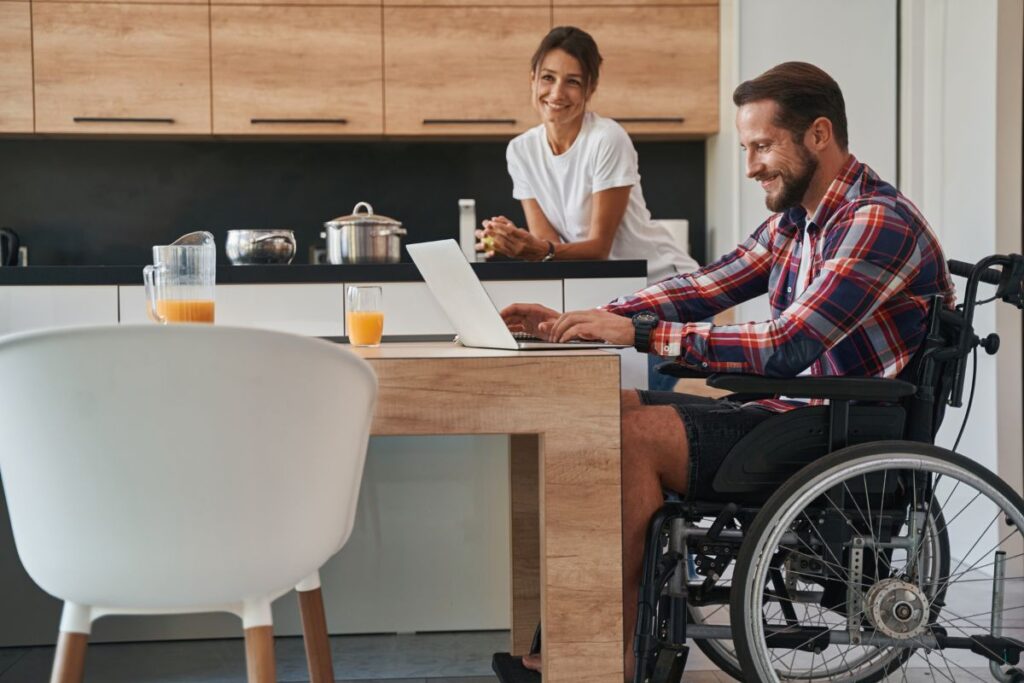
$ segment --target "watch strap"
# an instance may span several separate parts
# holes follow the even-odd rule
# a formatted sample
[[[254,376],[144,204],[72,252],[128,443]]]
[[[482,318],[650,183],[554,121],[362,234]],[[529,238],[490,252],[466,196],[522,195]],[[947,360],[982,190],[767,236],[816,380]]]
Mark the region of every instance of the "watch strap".
[[[650,345],[653,332],[659,321],[655,318],[650,320],[633,318],[635,336],[634,341],[634,348],[638,351],[644,353],[650,352]]]

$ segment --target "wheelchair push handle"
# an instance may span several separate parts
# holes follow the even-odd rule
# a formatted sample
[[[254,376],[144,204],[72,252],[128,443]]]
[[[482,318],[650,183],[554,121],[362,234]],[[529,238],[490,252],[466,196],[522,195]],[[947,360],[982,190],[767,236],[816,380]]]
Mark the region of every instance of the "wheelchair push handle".
[[[967,279],[963,301],[967,308],[966,312],[968,320],[972,319],[973,308],[976,303],[982,303],[977,300],[977,285],[982,282],[995,285],[997,289],[994,297],[1024,309],[1024,256],[1018,254],[998,255],[986,256],[975,264],[951,259],[947,263],[951,273]]]
[[[976,266],[976,264],[953,259],[949,259],[948,266],[951,274],[968,279],[972,274]],[[996,285],[1000,283],[1003,274],[998,270],[991,268],[987,268],[979,273],[979,280],[986,283]]]

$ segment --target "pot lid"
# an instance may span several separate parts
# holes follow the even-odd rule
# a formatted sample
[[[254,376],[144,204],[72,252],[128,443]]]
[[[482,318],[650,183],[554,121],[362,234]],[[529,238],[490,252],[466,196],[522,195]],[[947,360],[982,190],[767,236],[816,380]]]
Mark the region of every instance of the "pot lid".
[[[358,223],[364,225],[395,227],[400,227],[402,223],[392,218],[374,213],[372,206],[366,202],[359,202],[354,206],[352,214],[335,218],[325,223],[325,227],[334,224],[342,225]],[[360,212],[361,207],[366,212]]]

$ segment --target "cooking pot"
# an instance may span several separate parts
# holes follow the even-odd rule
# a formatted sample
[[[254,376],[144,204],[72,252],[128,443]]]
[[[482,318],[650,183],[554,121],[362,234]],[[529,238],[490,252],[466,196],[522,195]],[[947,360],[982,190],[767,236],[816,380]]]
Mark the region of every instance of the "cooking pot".
[[[372,206],[365,202],[359,202],[355,206],[351,215],[336,218],[324,224],[325,232],[320,234],[327,239],[327,261],[332,264],[374,263],[399,263],[401,252],[401,236],[406,235],[407,231],[401,227],[401,222],[385,216],[374,214]]]
[[[292,230],[249,229],[251,230],[228,230],[225,248],[226,255],[233,265],[271,264],[289,264],[296,254],[296,239]]]

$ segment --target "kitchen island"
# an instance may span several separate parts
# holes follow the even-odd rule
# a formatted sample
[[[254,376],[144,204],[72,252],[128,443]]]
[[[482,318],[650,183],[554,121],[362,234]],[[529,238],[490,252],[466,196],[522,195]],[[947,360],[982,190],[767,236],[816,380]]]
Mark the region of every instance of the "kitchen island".
[[[508,435],[509,428],[466,430],[450,436],[402,436],[393,430],[381,431],[371,441],[355,528],[350,542],[324,569],[323,580],[329,630],[333,633],[364,633],[509,629],[513,626],[510,549],[513,527],[508,513],[513,500],[509,472],[517,463],[515,453],[537,437]],[[412,264],[373,266],[218,266],[217,323],[274,328],[344,341],[343,291],[346,283],[380,283],[385,292],[385,339],[399,341],[451,339],[452,330]],[[0,268],[0,333],[59,325],[145,322],[141,267]],[[516,301],[536,301],[560,310],[593,306],[642,287],[646,282],[644,262],[556,262],[552,263],[486,263],[473,265],[497,307]],[[32,584],[19,565],[6,520],[0,526],[0,577],[0,598],[7,607],[0,621],[0,646],[52,643],[60,607]],[[238,636],[236,620],[225,615],[156,618],[136,617],[97,622],[92,641]],[[277,634],[298,634],[300,623],[294,599],[285,598],[274,604]],[[645,379],[645,358],[625,349],[620,362],[626,386],[639,386]],[[571,416],[574,406],[548,406],[551,415]],[[516,618],[517,637],[533,627]],[[491,380],[499,397],[502,379]],[[526,395],[502,400],[529,401]],[[267,419],[273,419],[273,406],[268,406]]]

